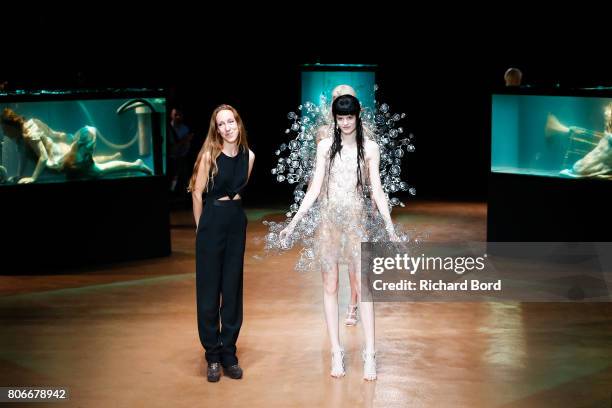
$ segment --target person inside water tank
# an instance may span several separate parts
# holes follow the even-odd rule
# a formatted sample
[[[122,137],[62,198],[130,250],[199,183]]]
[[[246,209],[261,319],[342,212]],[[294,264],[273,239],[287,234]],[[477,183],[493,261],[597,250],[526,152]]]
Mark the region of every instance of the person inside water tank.
[[[112,173],[135,171],[147,174],[152,174],[151,169],[147,167],[141,159],[131,162],[115,160],[122,154],[118,152],[110,156],[94,155],[96,140],[99,132],[95,127],[85,126],[72,135],[52,129],[42,121],[36,118],[27,119],[9,108],[5,108],[0,118],[0,122],[3,134],[16,144],[19,156],[17,176],[12,178],[4,177],[6,181],[16,181],[20,184],[34,183],[46,169],[76,177],[81,176],[97,177]],[[36,164],[31,176],[24,177],[25,164],[29,154],[34,159]]]

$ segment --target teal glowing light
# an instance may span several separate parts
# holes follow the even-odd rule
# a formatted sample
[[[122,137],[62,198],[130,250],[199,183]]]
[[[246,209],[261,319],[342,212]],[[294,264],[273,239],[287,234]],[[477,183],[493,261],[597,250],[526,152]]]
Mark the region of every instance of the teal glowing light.
[[[306,70],[301,73],[301,99],[302,103],[309,101],[318,105],[323,95],[326,99],[329,105],[331,102],[331,95],[332,91],[336,86],[344,84],[349,85],[354,88],[361,103],[365,107],[374,108],[374,104],[375,66],[358,65],[350,64],[334,64],[333,66],[329,65],[330,70]],[[369,67],[372,69],[350,70],[342,70],[349,67]],[[311,65],[312,66],[323,67],[324,65],[317,65]],[[305,68],[310,65],[304,65]]]
[[[370,68],[375,69],[377,65],[369,64],[324,64],[317,63],[313,64],[303,64],[302,67],[313,68],[317,68],[319,67],[324,68]]]
[[[589,172],[577,172],[573,170],[574,164],[582,159],[599,145],[606,123],[606,108],[611,107],[612,99],[586,96],[562,96],[506,95],[497,94],[492,97],[492,132],[491,171],[499,173],[521,174],[556,177],[587,177]],[[606,155],[601,164],[605,165],[608,159]]]

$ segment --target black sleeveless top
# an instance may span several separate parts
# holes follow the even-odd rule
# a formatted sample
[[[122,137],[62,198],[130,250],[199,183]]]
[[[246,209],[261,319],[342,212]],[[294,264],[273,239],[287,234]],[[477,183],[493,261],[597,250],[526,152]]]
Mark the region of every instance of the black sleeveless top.
[[[209,181],[209,189],[206,195],[206,199],[216,199],[227,196],[232,199],[243,190],[246,185],[248,176],[249,156],[248,149],[241,146],[237,155],[233,157],[230,157],[221,152],[216,161],[218,169],[216,176]]]

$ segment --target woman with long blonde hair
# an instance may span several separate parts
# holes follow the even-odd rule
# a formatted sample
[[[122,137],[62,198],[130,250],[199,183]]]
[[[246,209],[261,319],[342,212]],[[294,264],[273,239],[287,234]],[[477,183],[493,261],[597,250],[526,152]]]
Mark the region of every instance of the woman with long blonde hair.
[[[220,105],[212,113],[207,137],[195,163],[189,187],[192,194],[193,210],[196,226],[196,288],[198,328],[201,343],[205,350],[208,382],[219,381],[222,366],[225,375],[235,379],[242,378],[242,370],[238,363],[236,352],[236,343],[242,323],[242,303],[243,271],[247,218],[241,204],[241,193],[248,181],[256,155],[248,147],[246,130],[238,112],[231,105]]]

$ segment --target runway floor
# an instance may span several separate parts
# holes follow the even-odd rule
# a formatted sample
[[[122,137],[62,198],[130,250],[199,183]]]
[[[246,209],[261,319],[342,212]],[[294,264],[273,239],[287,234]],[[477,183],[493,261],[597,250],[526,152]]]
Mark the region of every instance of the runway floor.
[[[216,384],[206,382],[203,352],[198,340],[195,309],[194,226],[190,212],[179,211],[172,213],[172,256],[99,267],[58,275],[0,276],[0,323],[0,386],[53,386],[70,388],[70,400],[60,404],[30,404],[34,406],[115,407],[386,407],[610,407],[612,403],[612,307],[610,303],[524,303],[512,302],[464,303],[379,303],[375,304],[379,378],[375,383],[362,380],[361,327],[341,327],[341,340],[347,352],[347,376],[339,380],[329,377],[329,346],[323,317],[321,279],[318,274],[299,274],[292,269],[298,253],[294,250],[282,256],[267,256],[262,249],[263,219],[283,220],[282,210],[250,208],[245,263],[244,322],[237,347],[245,378],[238,381],[224,377]],[[479,203],[414,202],[404,209],[394,210],[394,219],[420,231],[427,231],[430,241],[486,240],[486,205]],[[346,273],[341,273],[340,308],[343,317],[349,295]]]

